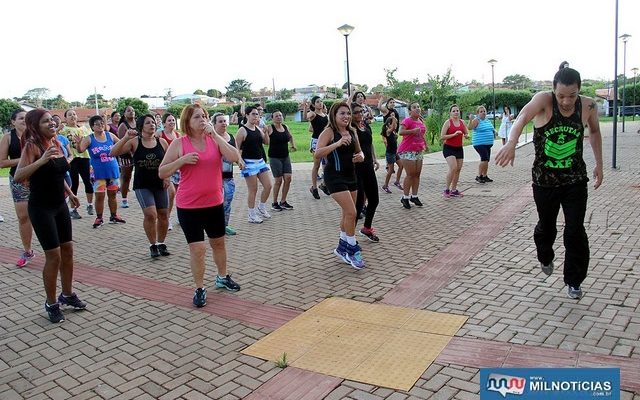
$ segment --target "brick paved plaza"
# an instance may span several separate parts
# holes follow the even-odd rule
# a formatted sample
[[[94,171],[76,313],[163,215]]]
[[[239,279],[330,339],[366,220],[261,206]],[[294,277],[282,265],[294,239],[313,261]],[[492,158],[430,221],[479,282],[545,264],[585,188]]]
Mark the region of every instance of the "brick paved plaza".
[[[179,227],[169,233],[166,243],[173,255],[151,261],[142,226],[142,212],[134,200],[130,209],[119,211],[128,224],[93,229],[90,215],[74,222],[76,292],[89,304],[85,312],[65,312],[66,321],[60,325],[50,324],[43,309],[44,295],[41,277],[44,256],[34,236],[36,259],[23,270],[15,267],[20,241],[8,186],[0,186],[0,212],[7,221],[0,224],[0,306],[0,399],[372,399],[478,399],[480,367],[609,366],[621,367],[622,399],[640,399],[640,166],[638,162],[640,121],[627,121],[627,133],[618,133],[618,170],[611,170],[611,124],[603,124],[605,181],[598,191],[590,189],[586,223],[591,245],[590,273],[583,285],[586,295],[579,301],[567,299],[561,273],[563,254],[560,217],[556,272],[549,278],[538,269],[532,235],[537,218],[530,189],[531,144],[518,149],[515,167],[500,169],[491,163],[489,174],[496,182],[476,185],[477,163],[472,149],[465,149],[468,160],[462,171],[460,186],[465,198],[442,199],[445,163],[424,165],[420,193],[424,208],[402,209],[398,194],[380,194],[381,201],[374,223],[381,240],[376,244],[360,240],[367,267],[359,272],[340,262],[332,252],[337,242],[339,209],[331,198],[312,199],[309,193],[310,173],[304,166],[296,166],[289,201],[296,209],[279,213],[258,226],[246,222],[246,187],[239,176],[231,223],[239,235],[227,239],[230,272],[243,289],[235,294],[216,292],[212,281],[215,273],[209,252],[206,278],[209,288],[208,306],[197,310],[191,303],[193,289],[187,245]],[[395,391],[292,368],[280,369],[272,363],[244,355],[240,351],[326,298],[334,296],[463,315],[469,318],[454,338],[409,392]],[[589,141],[584,142],[589,174],[594,166]]]

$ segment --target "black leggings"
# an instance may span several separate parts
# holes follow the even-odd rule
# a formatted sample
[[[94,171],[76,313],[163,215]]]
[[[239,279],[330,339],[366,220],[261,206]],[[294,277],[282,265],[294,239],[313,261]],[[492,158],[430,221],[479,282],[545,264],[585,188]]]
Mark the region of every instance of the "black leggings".
[[[67,204],[63,202],[57,206],[51,207],[45,207],[38,205],[35,206],[30,203],[28,205],[28,212],[31,223],[42,248],[46,251],[57,248],[62,244],[72,241],[72,227]]]
[[[375,172],[372,165],[370,167],[356,166],[357,184],[356,215],[360,214],[363,208],[365,200],[365,194],[367,201],[367,208],[365,216],[364,225],[367,228],[371,228],[372,223],[379,201],[378,183]]]
[[[89,194],[94,192],[90,177],[90,160],[87,158],[74,158],[70,164],[70,172],[72,184],[71,189],[76,196],[79,185],[79,176],[81,177],[85,188],[85,193]]]

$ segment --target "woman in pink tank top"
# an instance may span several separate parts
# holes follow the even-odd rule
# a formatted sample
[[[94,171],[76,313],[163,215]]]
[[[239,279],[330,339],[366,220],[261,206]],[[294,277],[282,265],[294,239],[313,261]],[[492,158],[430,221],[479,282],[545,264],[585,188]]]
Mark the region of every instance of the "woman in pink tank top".
[[[232,146],[225,142],[223,138],[215,134],[207,113],[199,104],[185,106],[180,119],[180,127],[184,135],[171,143],[159,168],[160,178],[168,178],[179,169],[181,173],[180,183],[176,196],[176,205],[178,218],[189,247],[191,268],[196,288],[193,299],[195,307],[203,307],[206,303],[206,291],[204,283],[206,245],[203,237],[206,231],[218,271],[215,281],[215,287],[237,292],[241,287],[227,273],[225,240],[225,223],[223,206],[222,157],[230,161],[237,162],[240,158],[239,152]]]

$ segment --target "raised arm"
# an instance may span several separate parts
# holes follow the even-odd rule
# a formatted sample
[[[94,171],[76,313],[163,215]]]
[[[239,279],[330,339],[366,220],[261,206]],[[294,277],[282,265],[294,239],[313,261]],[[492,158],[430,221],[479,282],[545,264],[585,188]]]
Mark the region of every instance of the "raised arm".
[[[126,135],[113,146],[110,152],[110,156],[117,156],[134,151],[135,149],[135,140],[131,140],[137,137],[137,131],[132,129],[128,130],[127,131]]]

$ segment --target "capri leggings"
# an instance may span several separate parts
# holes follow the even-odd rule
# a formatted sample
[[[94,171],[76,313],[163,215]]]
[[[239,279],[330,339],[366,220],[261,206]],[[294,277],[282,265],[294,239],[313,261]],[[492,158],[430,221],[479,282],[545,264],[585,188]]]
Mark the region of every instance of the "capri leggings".
[[[59,206],[52,208],[45,207],[28,204],[28,212],[31,223],[42,248],[46,251],[57,248],[62,244],[72,241],[72,226],[67,205],[63,202]]]
[[[81,177],[85,188],[85,193],[89,194],[94,193],[92,184],[90,176],[90,162],[89,158],[74,158],[70,164],[70,172],[72,184],[71,187],[73,193],[77,195],[77,191],[79,186],[79,177]]]
[[[356,202],[356,215],[359,215],[363,208],[366,195],[367,207],[365,215],[364,226],[367,228],[371,228],[372,223],[379,201],[378,185],[374,169],[372,168],[356,168],[357,180],[358,188]]]

